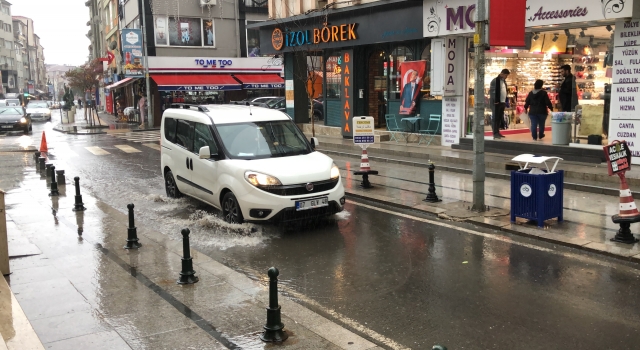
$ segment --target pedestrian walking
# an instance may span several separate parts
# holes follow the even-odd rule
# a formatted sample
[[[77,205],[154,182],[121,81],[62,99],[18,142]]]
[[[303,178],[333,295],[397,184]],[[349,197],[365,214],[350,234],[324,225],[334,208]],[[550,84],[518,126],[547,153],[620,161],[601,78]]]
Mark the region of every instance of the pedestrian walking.
[[[534,89],[530,91],[526,98],[524,108],[527,112],[530,120],[530,127],[533,140],[543,139],[545,136],[544,132],[546,119],[549,111],[554,108],[546,91],[542,89],[544,82],[538,79],[534,84]]]
[[[502,124],[502,120],[504,119],[505,105],[506,105],[508,88],[506,80],[510,73],[509,69],[503,69],[499,75],[491,81],[490,88],[490,104],[493,116],[492,129],[494,139],[501,139],[505,137],[504,135],[500,134],[500,128]]]
[[[78,99],[77,103],[78,101],[78,108],[82,109],[83,108],[82,105],[82,100],[80,99]]]
[[[139,98],[138,104],[140,115],[140,126],[144,126],[144,122],[146,117],[146,97],[141,92],[140,96],[140,100]]]
[[[575,76],[571,72],[571,65],[564,65],[560,67],[562,75],[565,78],[563,82],[560,87],[559,96],[560,101],[563,112],[570,112],[574,111],[579,102],[577,92]]]

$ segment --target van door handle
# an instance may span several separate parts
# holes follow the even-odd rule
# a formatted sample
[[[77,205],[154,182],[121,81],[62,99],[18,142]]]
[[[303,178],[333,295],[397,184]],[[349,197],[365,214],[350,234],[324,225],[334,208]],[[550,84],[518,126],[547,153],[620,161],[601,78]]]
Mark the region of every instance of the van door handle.
[[[189,164],[189,158],[186,158],[186,165],[187,169],[190,169]]]
[[[191,159],[189,159],[190,167],[190,168],[193,172],[193,160]]]

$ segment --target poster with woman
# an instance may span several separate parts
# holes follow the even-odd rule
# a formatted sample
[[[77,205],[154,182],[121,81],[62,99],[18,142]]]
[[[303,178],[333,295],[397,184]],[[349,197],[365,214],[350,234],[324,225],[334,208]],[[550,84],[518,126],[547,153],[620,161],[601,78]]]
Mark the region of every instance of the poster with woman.
[[[169,35],[169,46],[202,46],[202,23],[200,18],[177,17],[169,17],[168,29]]]
[[[167,31],[167,18],[163,16],[161,17],[155,17],[154,19],[155,35],[155,41],[156,45],[167,45],[167,38],[168,40]]]
[[[212,19],[208,19],[204,20],[203,18],[204,46],[215,47],[215,33]]]
[[[415,114],[415,109],[416,101],[419,95],[422,85],[422,80],[426,67],[426,61],[404,61],[399,68],[400,73],[399,75],[401,90],[401,101],[399,114],[404,115],[411,115]]]

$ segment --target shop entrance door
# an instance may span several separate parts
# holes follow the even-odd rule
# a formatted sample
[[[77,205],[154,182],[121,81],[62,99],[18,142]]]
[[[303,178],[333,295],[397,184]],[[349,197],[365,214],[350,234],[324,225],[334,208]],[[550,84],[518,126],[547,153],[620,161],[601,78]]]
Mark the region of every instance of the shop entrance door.
[[[386,53],[382,50],[374,50],[368,60],[368,81],[366,101],[366,115],[374,117],[376,127],[380,128],[386,126],[384,114],[386,114],[387,106],[386,100],[387,100],[386,92],[387,88],[386,59]]]

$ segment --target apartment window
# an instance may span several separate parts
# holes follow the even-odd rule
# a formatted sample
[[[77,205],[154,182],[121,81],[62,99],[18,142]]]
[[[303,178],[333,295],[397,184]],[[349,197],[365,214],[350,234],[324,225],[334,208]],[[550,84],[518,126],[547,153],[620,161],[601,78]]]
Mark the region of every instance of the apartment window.
[[[0,47],[4,47],[4,43],[5,43],[4,39],[0,38]]]
[[[10,15],[10,10],[8,6],[2,6],[2,13],[7,14],[5,15]]]
[[[4,46],[4,47],[8,49],[12,49],[13,47],[13,42],[9,41],[5,41]]]
[[[12,67],[14,66],[14,59],[12,58],[7,59],[9,60],[9,66]]]
[[[266,0],[244,0],[245,6],[248,7],[257,7],[268,8],[268,1]]]

